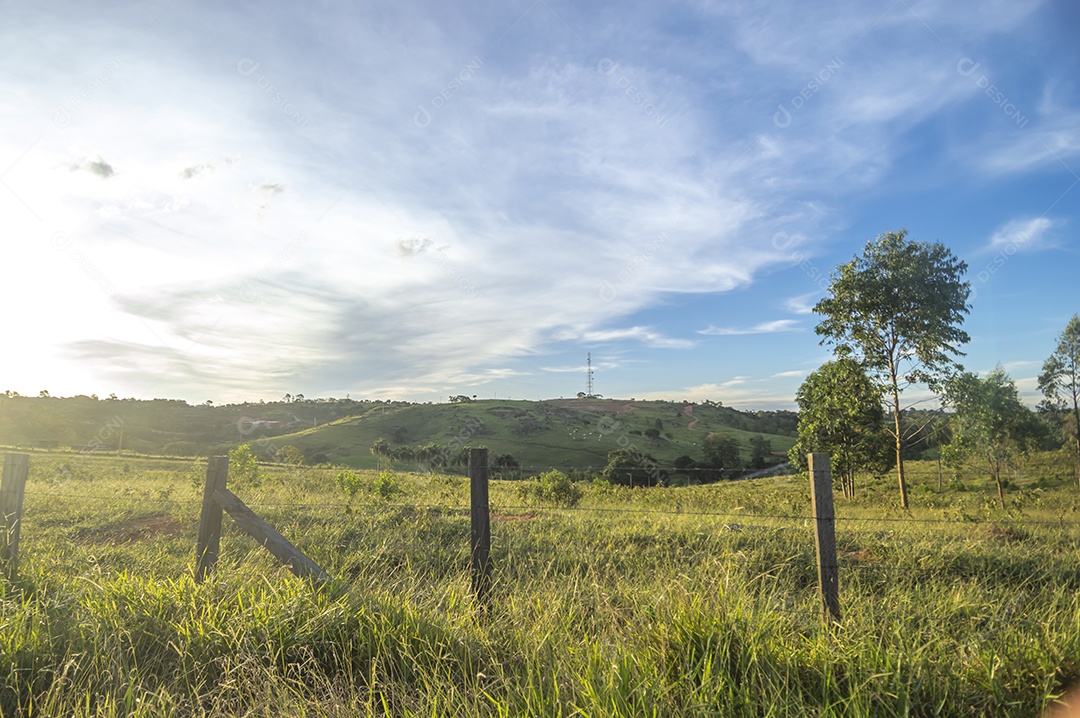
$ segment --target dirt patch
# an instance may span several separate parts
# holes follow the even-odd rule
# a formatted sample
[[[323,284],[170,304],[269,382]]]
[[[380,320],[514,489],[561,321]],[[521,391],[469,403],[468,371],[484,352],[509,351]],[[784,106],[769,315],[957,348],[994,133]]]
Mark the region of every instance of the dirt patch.
[[[124,544],[147,539],[157,536],[166,535],[178,535],[184,532],[184,525],[174,517],[167,515],[136,518],[123,523],[97,529],[90,529],[79,533],[78,540],[90,543]]]
[[[630,401],[582,398],[582,399],[557,400],[549,402],[555,406],[583,411],[612,413],[618,415],[625,415],[635,410]]]

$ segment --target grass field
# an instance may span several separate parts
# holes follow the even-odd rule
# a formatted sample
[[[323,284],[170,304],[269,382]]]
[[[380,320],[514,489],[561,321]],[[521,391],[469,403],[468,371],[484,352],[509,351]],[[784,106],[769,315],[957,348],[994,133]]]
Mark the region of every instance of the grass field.
[[[488,612],[477,611],[469,587],[467,481],[459,477],[399,474],[383,479],[384,495],[363,487],[351,500],[334,485],[335,469],[264,467],[260,485],[231,484],[236,493],[336,578],[322,590],[293,576],[227,522],[221,560],[208,583],[197,585],[191,579],[203,476],[190,462],[33,454],[27,490],[19,576],[13,584],[0,581],[0,713],[42,715],[579,716],[1036,715],[1080,675],[1080,496],[1072,479],[1047,461],[1014,479],[1004,512],[982,479],[945,475],[938,493],[936,465],[913,465],[912,511],[897,509],[891,477],[863,480],[853,503],[837,499],[843,621],[834,627],[820,622],[806,479],[785,477],[708,486],[641,490],[591,486],[573,510],[525,504],[514,482],[492,482],[494,597]]]

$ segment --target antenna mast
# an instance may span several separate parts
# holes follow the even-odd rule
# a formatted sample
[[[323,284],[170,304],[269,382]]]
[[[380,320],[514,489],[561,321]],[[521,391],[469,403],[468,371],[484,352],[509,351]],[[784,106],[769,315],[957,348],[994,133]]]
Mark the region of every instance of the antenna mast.
[[[587,384],[586,395],[589,399],[593,397],[593,371],[591,365],[591,351],[587,355]]]

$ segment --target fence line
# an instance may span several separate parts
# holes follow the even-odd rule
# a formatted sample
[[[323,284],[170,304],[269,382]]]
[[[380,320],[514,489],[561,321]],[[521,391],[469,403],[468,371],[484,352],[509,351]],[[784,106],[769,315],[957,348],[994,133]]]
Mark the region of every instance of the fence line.
[[[832,504],[832,485],[827,455],[809,455],[813,489],[809,514],[777,514],[696,510],[597,506],[540,506],[533,504],[491,504],[488,493],[490,471],[487,449],[473,449],[470,458],[469,505],[377,501],[369,504],[270,502],[251,504],[256,507],[310,510],[331,509],[337,511],[435,510],[470,517],[468,565],[471,569],[473,591],[481,611],[489,602],[495,561],[511,565],[540,561],[556,565],[581,559],[607,561],[638,558],[643,554],[658,561],[676,561],[689,566],[715,564],[760,567],[763,561],[771,566],[764,575],[787,570],[811,573],[816,568],[807,542],[793,554],[785,554],[794,544],[782,544],[777,556],[747,554],[740,550],[718,555],[708,548],[691,548],[656,540],[643,546],[611,547],[564,544],[562,535],[535,535],[515,529],[515,522],[499,522],[493,536],[491,521],[504,512],[519,511],[541,520],[564,513],[658,517],[677,516],[776,522],[780,525],[717,524],[731,530],[797,531],[808,534],[815,528],[816,560],[822,617],[828,621],[840,621],[839,572],[853,570],[863,577],[879,573],[891,576],[900,571],[916,576],[956,572],[977,577],[1010,566],[1009,558],[996,562],[977,557],[970,565],[955,557],[943,556],[939,565],[887,565],[909,558],[901,554],[859,559],[842,541],[838,551],[834,528],[835,522],[889,524],[1050,526],[1080,526],[1080,521],[1009,518],[941,518],[836,516]],[[202,580],[217,561],[222,512],[228,512],[245,532],[249,533],[298,574],[328,580],[328,575],[259,517],[226,487],[228,460],[218,456],[208,463],[196,553],[196,580]],[[138,504],[192,505],[195,500],[40,491],[30,490],[30,496],[74,498]],[[423,545],[435,554],[445,555],[446,545],[431,546],[416,540],[360,544],[370,562]],[[1033,574],[1032,580],[1059,575],[1070,567],[1056,560]],[[17,559],[17,530],[12,543],[11,513],[5,508],[9,546],[15,544],[8,563]],[[451,552],[455,561],[465,559],[464,544]],[[913,564],[930,556],[912,555]],[[6,497],[9,472],[5,470],[4,492]],[[22,523],[16,511],[13,525]]]
[[[566,506],[531,504],[500,504],[492,502],[492,511],[573,512],[668,516],[690,516],[787,521],[806,523],[814,518],[809,514],[776,514],[708,511],[684,509],[648,509],[593,506]],[[1072,526],[1080,527],[1080,520],[1042,520],[1018,518],[970,518],[966,519],[850,516],[837,515],[834,520],[841,522],[959,525]],[[262,501],[247,502],[250,507],[263,509],[350,510],[357,512],[369,509],[376,511],[391,509],[436,510],[452,512],[468,512],[469,505],[393,502],[354,504],[346,502],[310,503]],[[89,494],[37,490],[31,487],[24,490],[26,495],[40,497],[82,499],[134,504],[153,503],[191,506],[201,504],[198,499],[93,495]]]
[[[153,497],[138,497],[111,495],[113,496],[85,494],[80,493],[40,491],[27,488],[26,495],[39,497],[84,499],[102,501],[107,501],[115,503],[155,503],[189,505],[198,505],[202,502],[197,499],[180,499]]]

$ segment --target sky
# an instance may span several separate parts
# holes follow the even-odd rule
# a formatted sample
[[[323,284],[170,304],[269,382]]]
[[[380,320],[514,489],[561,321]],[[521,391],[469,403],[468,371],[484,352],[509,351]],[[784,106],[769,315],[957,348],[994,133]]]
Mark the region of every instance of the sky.
[[[586,357],[591,354],[595,393],[614,398],[714,401],[745,409],[791,409],[799,383],[831,356],[816,334],[812,306],[826,294],[830,273],[882,233],[906,228],[912,240],[943,243],[968,264],[972,293],[964,368],[982,373],[1002,364],[1031,406],[1039,400],[1035,378],[1070,317],[1076,313],[1080,210],[1080,7],[1070,0],[963,3],[920,1],[579,3],[551,0],[457,3],[223,3],[157,0],[149,2],[3,3],[0,8],[0,303],[3,308],[0,390],[229,402],[276,400],[284,395],[444,401],[451,395],[524,399],[570,397],[586,389]]]

